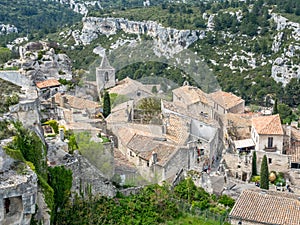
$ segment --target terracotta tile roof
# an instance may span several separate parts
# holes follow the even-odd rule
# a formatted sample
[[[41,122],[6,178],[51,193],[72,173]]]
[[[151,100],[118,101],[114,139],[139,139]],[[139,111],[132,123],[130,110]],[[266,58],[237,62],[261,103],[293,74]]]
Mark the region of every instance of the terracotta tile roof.
[[[229,215],[232,218],[246,220],[254,224],[258,223],[271,224],[294,225],[300,225],[300,200],[296,199],[300,197],[294,194],[278,192],[271,191],[267,191],[264,193],[260,191],[248,190],[244,190],[236,202],[232,210]]]
[[[153,95],[150,88],[149,90],[146,86],[139,82],[128,77],[118,82],[116,86],[111,88],[109,91],[109,93],[116,93],[120,95],[127,95],[131,94],[135,92],[137,93],[139,91],[147,93],[149,95]]]
[[[188,129],[187,126],[187,122],[191,122],[187,119],[184,119],[181,117],[174,114],[170,114],[168,120],[167,132],[166,134],[167,138],[173,141],[179,145],[185,145],[186,141],[187,142],[189,135]]]
[[[80,98],[70,95],[58,93],[54,95],[55,99],[55,103],[60,105],[61,101],[60,101],[62,97],[65,97],[66,101],[66,105],[68,105],[72,108],[79,109],[95,109],[100,107],[98,103],[93,101],[88,100],[81,98]]]
[[[39,89],[50,87],[60,86],[61,85],[58,80],[54,79],[48,79],[50,80],[46,80],[41,82],[37,82],[36,85]]]
[[[153,152],[157,153],[157,162],[160,166],[166,163],[171,155],[178,149],[176,146],[172,145],[165,141],[157,140],[156,139],[156,138],[135,134],[128,144],[127,147],[137,154],[137,155],[146,160],[150,160],[151,157]]]
[[[252,125],[256,130],[258,134],[267,134],[278,135],[282,135],[284,134],[283,129],[281,123],[279,114],[276,115],[255,117],[253,118],[252,119]]]
[[[198,102],[201,102],[205,104],[208,104],[209,100],[208,102],[207,94],[203,92],[203,91],[196,87],[186,85],[184,86],[183,86],[173,90],[173,94],[174,94],[178,97],[187,105],[191,105]]]
[[[124,146],[128,146],[127,145],[133,137],[137,134],[144,136],[152,137],[153,139],[153,134],[151,132],[145,131],[138,129],[131,128],[129,125],[125,124],[126,125],[121,126],[123,125],[117,126],[119,127],[115,130],[116,134],[117,135]]]
[[[235,106],[240,104],[241,103],[245,101],[241,98],[231,93],[226,92],[222,91],[218,91],[216,92],[210,94],[210,95],[213,100],[214,101],[218,104],[222,106],[223,108],[228,109],[229,109]]]

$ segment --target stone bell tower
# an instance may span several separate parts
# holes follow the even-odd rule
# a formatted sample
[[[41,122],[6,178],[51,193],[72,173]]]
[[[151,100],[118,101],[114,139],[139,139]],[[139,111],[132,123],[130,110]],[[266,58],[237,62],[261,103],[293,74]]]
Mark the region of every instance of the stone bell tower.
[[[97,67],[96,70],[96,80],[98,93],[100,93],[104,91],[106,89],[112,87],[116,85],[115,73],[115,69],[111,66],[105,54],[104,55],[101,62],[100,67]]]

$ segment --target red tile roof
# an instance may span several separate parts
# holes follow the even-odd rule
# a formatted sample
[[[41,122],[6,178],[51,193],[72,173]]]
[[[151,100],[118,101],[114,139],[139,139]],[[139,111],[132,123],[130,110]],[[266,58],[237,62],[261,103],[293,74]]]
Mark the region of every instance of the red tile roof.
[[[259,135],[260,134],[282,135],[284,134],[283,129],[281,123],[279,114],[276,115],[255,117],[253,118],[252,119],[252,124]]]
[[[54,79],[48,79],[50,80],[46,80],[41,82],[37,82],[36,85],[39,89],[50,87],[60,86],[61,85],[58,80]]]
[[[63,96],[66,100],[66,104],[70,106],[71,108],[80,109],[93,109],[100,108],[100,105],[96,102],[84,99],[70,95],[58,93],[54,95],[55,99],[55,103],[60,105],[61,107],[60,103],[62,102],[60,100]]]
[[[290,193],[286,193],[271,191],[265,191],[265,192],[250,190],[244,190],[236,202],[232,210],[229,214],[230,218],[237,219],[245,220],[253,223],[254,224],[271,224],[294,225],[300,225],[300,201],[298,200],[299,196]]]

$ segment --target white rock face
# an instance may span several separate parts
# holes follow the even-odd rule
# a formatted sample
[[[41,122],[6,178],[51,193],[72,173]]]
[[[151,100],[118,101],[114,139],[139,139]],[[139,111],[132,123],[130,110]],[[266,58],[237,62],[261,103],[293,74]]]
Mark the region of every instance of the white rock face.
[[[288,19],[280,15],[273,13],[272,18],[277,25],[276,28],[278,32],[273,41],[272,46],[272,51],[276,53],[280,51],[282,43],[285,41],[284,39],[292,40],[290,45],[286,49],[285,47],[284,51],[279,58],[278,56],[274,61],[272,65],[272,71],[271,75],[276,82],[281,82],[284,86],[289,83],[292,78],[300,78],[300,65],[296,62],[299,60],[293,61],[299,57],[300,45],[299,41],[300,41],[300,23],[289,22]],[[284,29],[291,30],[291,34],[285,38],[286,33],[284,33]]]
[[[92,6],[94,7],[99,6],[97,7],[102,8],[100,2],[101,1],[91,1],[73,0],[55,0],[55,1],[60,3],[61,4],[67,5],[74,11],[83,15],[87,15],[88,11],[88,7]]]
[[[55,50],[45,42],[30,42],[23,47],[19,47],[20,59],[13,60],[6,63],[5,67],[15,66],[21,68],[21,70],[30,80],[35,81],[42,81],[46,79],[51,78],[60,79],[60,78],[69,80],[72,79],[72,75],[71,62],[70,58],[65,54],[55,53]]]
[[[18,33],[18,29],[13,25],[7,24],[0,24],[0,35],[4,35],[14,33]]]
[[[80,34],[76,31],[73,32],[73,37],[76,43],[82,43],[83,45],[87,45],[97,38],[99,34],[112,35],[116,34],[117,32],[121,30],[129,34],[135,34],[140,35],[145,34],[151,37],[155,40],[160,49],[165,49],[167,45],[170,46],[175,46],[170,51],[174,53],[180,52],[181,50],[186,48],[197,40],[200,35],[203,39],[204,33],[199,31],[193,30],[194,31],[186,30],[179,30],[171,28],[166,28],[159,24],[155,22],[151,21],[138,22],[134,21],[130,21],[126,19],[120,18],[107,18],[87,17],[83,19],[83,28]]]

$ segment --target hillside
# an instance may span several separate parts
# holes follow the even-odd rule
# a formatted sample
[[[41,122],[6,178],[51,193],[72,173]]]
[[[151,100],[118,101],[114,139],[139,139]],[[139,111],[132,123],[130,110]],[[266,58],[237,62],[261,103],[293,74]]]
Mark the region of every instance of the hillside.
[[[71,38],[67,29],[58,36],[50,36],[54,39],[69,46],[64,49],[73,59],[75,63],[75,68],[81,68],[88,69],[98,56],[92,53],[95,47],[107,49],[112,53],[121,47],[142,41],[154,41],[153,49],[158,48],[162,55],[168,54],[173,56],[184,49],[190,50],[190,54],[196,54],[199,60],[204,62],[217,78],[220,85],[225,91],[233,92],[245,99],[247,103],[263,105],[271,105],[266,101],[267,97],[273,99],[277,98],[284,101],[295,93],[286,93],[285,86],[294,78],[298,78],[300,73],[299,40],[299,5],[292,1],[268,1],[250,1],[246,3],[238,1],[205,4],[201,3],[192,5],[184,4],[163,4],[155,6],[122,10],[91,11],[83,21],[83,28],[73,30]],[[118,71],[119,78],[126,76],[134,78],[142,78],[136,74],[138,70],[143,70],[146,75],[145,66],[149,63],[145,59],[142,67],[138,64],[131,65]],[[173,79],[162,71],[160,66],[154,67],[150,66],[151,74],[157,74]],[[174,78],[180,86],[185,79]],[[182,71],[181,76],[185,77],[188,72]],[[77,57],[79,52],[87,57]],[[298,98],[292,105],[296,105],[300,102]],[[77,46],[71,49],[71,45]]]
[[[134,1],[123,1],[112,3],[108,1],[97,3],[97,2],[77,1],[63,1],[64,6],[53,2],[49,10],[56,6],[67,15],[65,20],[59,21],[54,17],[56,28],[50,29],[52,23],[44,25],[37,35],[34,31],[29,37],[29,41],[39,37],[44,39],[59,42],[61,51],[66,52],[73,62],[74,69],[85,69],[87,77],[94,78],[94,70],[104,49],[109,50],[113,66],[115,61],[122,62],[123,67],[117,67],[117,75],[119,79],[129,76],[135,79],[146,77],[160,76],[172,80],[180,86],[185,80],[202,88],[203,77],[207,77],[207,73],[215,75],[218,84],[226,91],[235,93],[245,99],[247,103],[270,106],[270,100],[277,98],[283,102],[298,94],[290,87],[289,82],[295,83],[300,74],[299,57],[300,46],[299,19],[299,4],[290,0],[281,1],[273,0],[219,2],[207,1],[203,2],[191,1],[184,3],[169,3],[161,1],[150,1],[151,5],[146,7],[139,5]],[[145,43],[145,41],[153,42],[150,46],[156,58],[144,58],[145,55],[137,55],[140,61],[129,61],[126,46]],[[80,18],[79,13],[71,20],[73,14],[65,7],[70,7],[76,11],[76,3],[88,5],[88,9],[82,22],[70,27],[62,27],[62,21],[66,24],[76,21]],[[195,73],[201,73],[198,80],[186,68],[196,62],[201,62],[197,69],[190,69]],[[296,97],[289,101],[290,106],[297,106],[300,100]],[[174,59],[177,63],[162,59],[161,56]],[[19,29],[21,22],[17,19],[14,25]],[[50,4],[50,2],[35,4],[32,10],[42,4]],[[190,51],[183,57],[180,53],[184,50]],[[7,22],[12,21],[13,16],[9,14]],[[203,86],[210,86],[211,80]],[[177,65],[188,65],[183,68]],[[8,35],[0,37],[8,39]],[[117,56],[116,52],[124,52]],[[199,72],[199,68],[205,68],[204,70]],[[123,4],[129,6],[124,8]]]
[[[18,4],[14,1],[0,0],[0,26],[1,30],[0,37],[0,45],[2,46],[8,43],[18,37],[28,36],[29,39],[39,39],[43,37],[49,33],[59,32],[60,27],[69,26],[81,20],[81,15],[74,12],[67,7],[58,3],[52,1],[32,0],[18,0]]]

